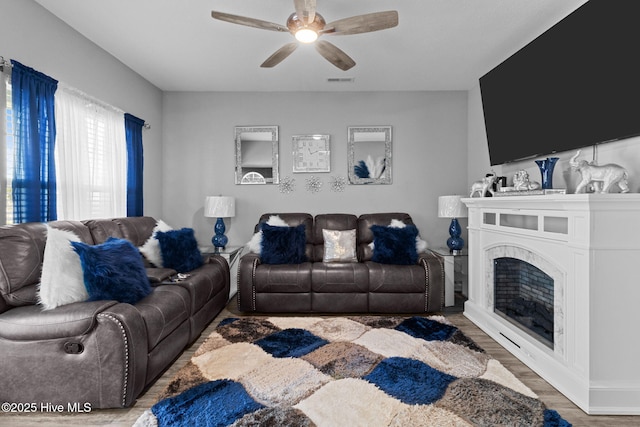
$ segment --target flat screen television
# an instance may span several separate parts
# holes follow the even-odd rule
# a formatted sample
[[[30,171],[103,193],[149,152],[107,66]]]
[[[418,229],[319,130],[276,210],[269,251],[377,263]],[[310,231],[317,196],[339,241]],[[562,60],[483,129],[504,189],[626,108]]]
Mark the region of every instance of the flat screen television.
[[[590,0],[533,41],[479,79],[491,165],[497,165],[640,135],[640,0]]]

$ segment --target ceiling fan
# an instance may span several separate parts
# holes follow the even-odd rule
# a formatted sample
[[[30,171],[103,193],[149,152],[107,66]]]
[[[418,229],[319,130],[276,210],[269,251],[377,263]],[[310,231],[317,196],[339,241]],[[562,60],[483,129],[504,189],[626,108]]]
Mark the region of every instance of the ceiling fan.
[[[345,71],[355,66],[355,61],[335,45],[325,40],[316,40],[322,35],[347,35],[364,33],[387,29],[398,25],[398,11],[388,11],[365,14],[342,19],[327,23],[322,16],[316,12],[316,0],[294,0],[295,12],[290,15],[286,22],[286,26],[262,20],[214,11],[211,12],[212,18],[232,23],[266,30],[282,32],[289,32],[294,35],[297,40],[303,43],[315,43],[315,48],[324,58],[337,67]],[[292,41],[280,48],[262,63],[261,67],[270,68],[280,63],[292,53],[298,47],[298,43]]]

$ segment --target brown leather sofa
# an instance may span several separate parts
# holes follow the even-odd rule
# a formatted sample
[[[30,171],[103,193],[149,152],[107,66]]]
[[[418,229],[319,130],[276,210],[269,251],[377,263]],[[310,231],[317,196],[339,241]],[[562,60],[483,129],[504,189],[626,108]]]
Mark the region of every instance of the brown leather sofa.
[[[444,278],[442,260],[430,251],[420,253],[416,265],[395,265],[372,262],[373,251],[369,244],[374,240],[371,225],[388,226],[393,218],[408,224],[414,223],[407,213],[382,213],[357,216],[349,214],[323,214],[314,216],[304,213],[263,214],[255,228],[256,233],[271,215],[277,215],[293,228],[304,223],[306,234],[305,252],[308,261],[298,264],[264,264],[257,253],[247,253],[240,259],[238,271],[238,291],[237,298],[239,310],[244,312],[390,313],[441,312],[444,299]],[[324,247],[323,230],[356,230],[357,262],[323,262]]]
[[[152,283],[152,293],[134,305],[112,301],[76,302],[45,311],[38,305],[36,296],[46,239],[46,226],[42,223],[28,223],[0,228],[0,401],[26,404],[62,404],[66,410],[68,404],[91,405],[91,409],[127,407],[168,367],[226,305],[229,293],[229,266],[221,256],[211,256],[184,281],[171,283],[170,279],[177,272],[167,269],[148,268],[147,272]],[[49,226],[74,232],[86,244],[101,244],[110,236],[127,239],[139,248],[151,235],[157,220],[149,216],[99,220],[50,222]]]

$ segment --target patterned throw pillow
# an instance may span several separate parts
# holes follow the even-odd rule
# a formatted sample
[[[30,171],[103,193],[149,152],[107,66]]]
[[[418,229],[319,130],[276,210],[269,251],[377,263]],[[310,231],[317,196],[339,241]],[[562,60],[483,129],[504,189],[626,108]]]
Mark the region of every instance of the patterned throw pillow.
[[[357,262],[356,245],[356,230],[333,230],[323,229],[324,249],[323,262]]]

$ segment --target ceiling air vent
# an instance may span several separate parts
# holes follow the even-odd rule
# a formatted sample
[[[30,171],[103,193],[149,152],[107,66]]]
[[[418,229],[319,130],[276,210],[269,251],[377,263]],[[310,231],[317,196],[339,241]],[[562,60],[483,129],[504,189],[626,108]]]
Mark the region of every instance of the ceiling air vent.
[[[353,83],[355,80],[355,78],[351,77],[344,77],[340,78],[328,78],[327,81],[329,83]]]

